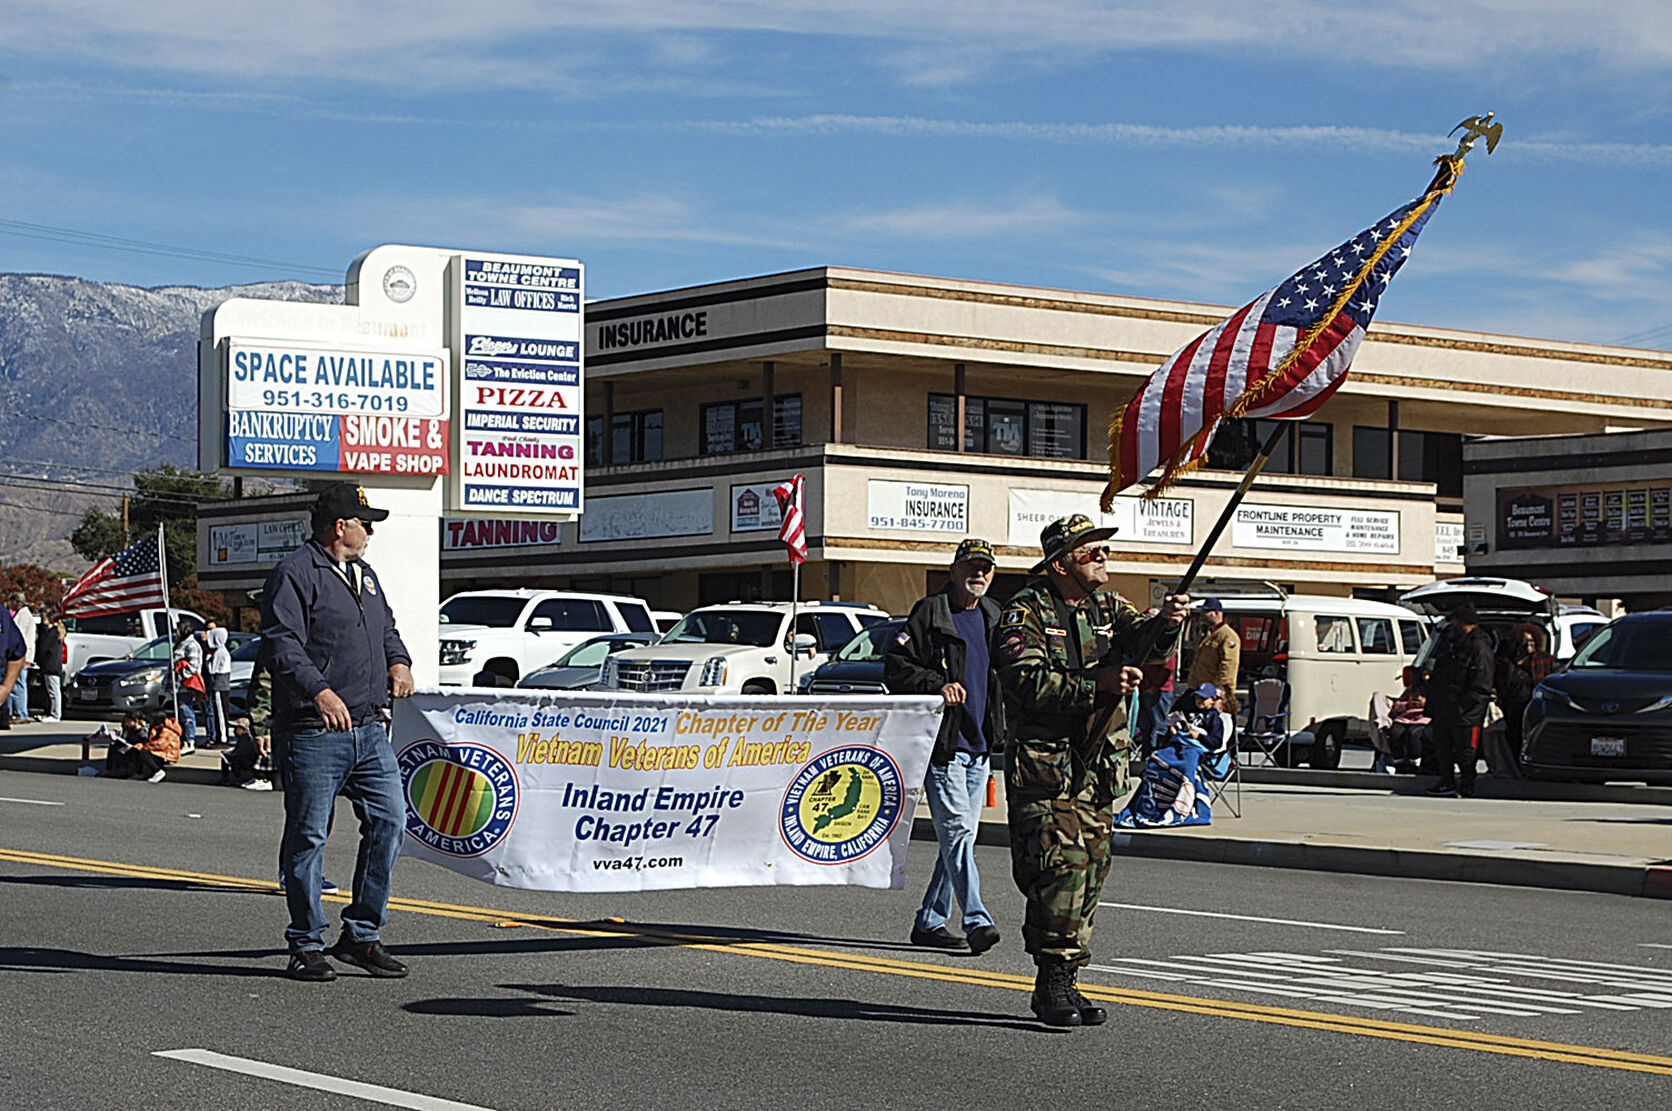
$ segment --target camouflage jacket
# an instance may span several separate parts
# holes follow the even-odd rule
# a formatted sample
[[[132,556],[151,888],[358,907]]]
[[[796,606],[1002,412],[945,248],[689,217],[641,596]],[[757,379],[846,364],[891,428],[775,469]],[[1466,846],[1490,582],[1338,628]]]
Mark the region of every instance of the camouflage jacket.
[[[1112,592],[1097,592],[1077,607],[1066,602],[1049,578],[1041,578],[1019,590],[1005,606],[993,647],[994,662],[1014,711],[1011,726],[1016,739],[1068,740],[1093,751],[1126,728],[1125,699],[1096,689],[1096,672],[1100,666],[1136,665],[1165,659],[1178,637],[1178,626],[1167,628],[1159,614],[1144,619],[1127,600]],[[1091,738],[1086,735],[1101,720],[1101,737]]]

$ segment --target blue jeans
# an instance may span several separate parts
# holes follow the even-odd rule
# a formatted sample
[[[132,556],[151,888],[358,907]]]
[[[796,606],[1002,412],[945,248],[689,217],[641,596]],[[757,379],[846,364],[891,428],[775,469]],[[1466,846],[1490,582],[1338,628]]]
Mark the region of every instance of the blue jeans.
[[[280,855],[290,921],[284,935],[291,952],[323,949],[327,921],[321,906],[322,859],[336,794],[347,794],[359,822],[360,840],[352,889],[353,900],[343,911],[343,935],[356,944],[379,940],[390,894],[392,869],[402,844],[406,811],[397,763],[386,727],[375,721],[344,733],[305,729],[279,737],[285,796],[285,823]]]
[[[12,719],[20,719],[28,716],[28,676],[32,668],[26,666],[19,673],[14,686],[8,698]]]
[[[976,836],[989,775],[989,758],[960,751],[945,765],[930,764],[925,781],[925,798],[931,813],[939,850],[935,867],[916,918],[916,927],[928,931],[944,926],[951,917],[954,895],[963,910],[964,931],[993,924],[993,918],[982,903],[975,853]]]
[[[1174,691],[1156,691],[1152,692],[1140,692],[1134,731],[1142,752],[1147,756],[1165,742],[1168,732],[1167,718],[1174,698]]]

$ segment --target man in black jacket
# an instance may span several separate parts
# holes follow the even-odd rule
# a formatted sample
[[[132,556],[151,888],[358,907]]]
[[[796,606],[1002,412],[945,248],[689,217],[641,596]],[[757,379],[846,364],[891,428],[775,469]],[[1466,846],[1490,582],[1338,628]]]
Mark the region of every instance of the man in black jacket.
[[[925,791],[939,845],[939,856],[911,933],[911,943],[935,949],[964,950],[979,955],[997,943],[1001,936],[982,901],[974,848],[989,775],[989,753],[1004,739],[1004,704],[990,656],[990,643],[1000,617],[998,605],[986,596],[995,570],[994,550],[986,540],[968,537],[958,546],[945,588],[918,601],[885,657],[885,681],[892,694],[940,694],[946,705],[926,779]],[[954,895],[962,908],[964,936],[948,928]]]
[[[1434,653],[1427,690],[1427,702],[1440,778],[1426,793],[1437,797],[1474,796],[1476,769],[1481,733],[1493,693],[1494,657],[1490,636],[1479,626],[1475,606],[1465,602],[1453,609]]]
[[[399,636],[386,594],[371,568],[360,559],[375,525],[390,513],[367,505],[362,489],[338,482],[322,491],[312,515],[313,538],[285,558],[270,574],[261,597],[262,633],[272,679],[272,722],[285,790],[285,828],[280,852],[290,923],[285,932],[291,959],[286,973],[293,979],[320,982],[336,978],[325,952],[379,977],[404,977],[408,969],[384,949],[379,934],[385,921],[391,874],[402,840],[406,813],[397,763],[381,713],[391,698],[412,694],[411,656]],[[346,793],[360,822],[361,842],[353,887],[354,900],[344,909],[342,937],[327,951],[323,944],[327,921],[321,907],[322,854],[337,793]]]

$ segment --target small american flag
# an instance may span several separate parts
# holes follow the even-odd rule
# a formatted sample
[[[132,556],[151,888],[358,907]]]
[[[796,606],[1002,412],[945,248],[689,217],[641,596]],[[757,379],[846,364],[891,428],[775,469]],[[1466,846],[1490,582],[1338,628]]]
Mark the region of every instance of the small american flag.
[[[1401,266],[1443,192],[1439,177],[1429,191],[1305,267],[1181,349],[1161,366],[1112,422],[1110,432],[1110,479],[1102,499],[1107,512],[1114,496],[1160,467],[1164,473],[1144,496],[1156,497],[1179,475],[1200,465],[1220,420],[1230,417],[1300,420],[1313,415],[1342,383],[1386,286]]]
[[[803,475],[797,474],[792,480],[775,488],[774,493],[779,505],[782,518],[779,539],[786,545],[791,563],[799,564],[805,561],[807,550],[802,505]]]
[[[63,595],[60,610],[65,618],[134,611],[149,605],[166,606],[161,567],[161,536],[160,531],[95,564]]]

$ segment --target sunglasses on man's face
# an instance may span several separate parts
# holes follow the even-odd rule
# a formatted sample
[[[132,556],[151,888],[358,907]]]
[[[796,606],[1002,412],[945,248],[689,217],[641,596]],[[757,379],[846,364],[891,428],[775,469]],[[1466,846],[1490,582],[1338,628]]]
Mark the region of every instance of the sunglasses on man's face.
[[[1104,562],[1112,551],[1108,546],[1098,546],[1077,550],[1070,556],[1075,562],[1083,565],[1095,562]]]

